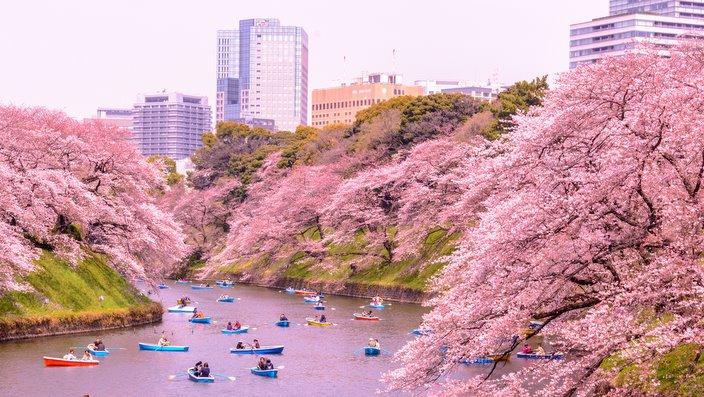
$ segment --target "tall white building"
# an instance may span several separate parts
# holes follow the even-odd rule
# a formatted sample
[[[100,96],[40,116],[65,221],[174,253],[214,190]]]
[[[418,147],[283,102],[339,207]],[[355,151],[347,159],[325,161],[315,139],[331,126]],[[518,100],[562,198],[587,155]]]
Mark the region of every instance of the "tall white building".
[[[217,45],[217,70],[216,121],[231,120],[273,120],[276,128],[292,131],[299,125],[307,125],[308,119],[308,40],[306,32],[301,27],[289,26],[282,26],[278,19],[249,19],[239,21],[238,30],[218,30]]]
[[[202,144],[201,136],[211,129],[211,111],[206,97],[189,95],[173,92],[141,96],[140,101],[134,104],[133,117],[133,136],[143,156],[164,155],[176,160],[190,157]]]
[[[622,55],[644,41],[657,45],[665,56],[668,48],[676,44],[684,36],[704,33],[704,1],[688,1],[672,0],[668,1],[644,0],[610,0],[610,16],[570,25],[570,69],[580,65],[593,63],[605,57]]]

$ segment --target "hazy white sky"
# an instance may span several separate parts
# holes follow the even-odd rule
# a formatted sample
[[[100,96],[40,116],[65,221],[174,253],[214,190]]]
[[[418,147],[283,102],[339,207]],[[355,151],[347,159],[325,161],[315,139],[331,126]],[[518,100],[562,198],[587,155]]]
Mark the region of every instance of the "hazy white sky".
[[[342,78],[368,71],[389,71],[393,68],[392,50],[396,49],[395,71],[403,74],[406,81],[417,79],[460,79],[484,81],[495,73],[506,83],[568,69],[569,24],[608,15],[608,0],[426,0],[420,1],[382,0],[316,1],[288,0],[189,0],[60,0],[7,0],[0,11],[0,103],[43,106],[60,109],[75,117],[91,116],[99,106],[131,106],[139,93],[148,93],[163,89],[208,96],[210,104],[214,106],[216,30],[235,27],[239,18],[272,17],[280,19],[282,24],[303,26],[309,35],[309,89],[338,84]]]

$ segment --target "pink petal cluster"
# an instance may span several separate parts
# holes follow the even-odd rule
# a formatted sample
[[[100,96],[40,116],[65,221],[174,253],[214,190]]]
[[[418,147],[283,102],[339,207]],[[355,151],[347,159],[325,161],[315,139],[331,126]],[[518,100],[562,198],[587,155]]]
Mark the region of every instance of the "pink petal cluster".
[[[0,236],[0,263],[4,270],[0,274],[0,289],[24,288],[15,281],[15,276],[31,271],[41,248],[50,249],[73,262],[84,254],[84,248],[107,255],[112,265],[124,275],[134,278],[159,274],[172,267],[185,251],[181,230],[170,215],[155,207],[152,194],[163,187],[162,178],[157,171],[145,162],[125,132],[96,122],[80,123],[60,113],[39,109],[26,109],[14,107],[0,107]]]
[[[704,46],[688,43],[673,51],[668,59],[647,50],[583,67],[562,76],[541,107],[516,119],[517,127],[506,139],[485,150],[478,151],[473,172],[464,174],[462,199],[453,206],[457,217],[478,214],[479,223],[464,235],[460,247],[433,287],[439,295],[428,303],[434,309],[424,317],[423,326],[433,332],[411,342],[397,354],[403,366],[385,376],[393,389],[428,389],[439,394],[474,395],[530,395],[540,390],[541,395],[593,395],[597,389],[617,396],[626,392],[603,382],[615,376],[600,365],[615,353],[647,370],[662,353],[682,343],[704,343],[704,298],[704,268],[702,264],[704,237]],[[460,359],[513,351],[525,341],[532,342],[542,336],[548,351],[560,351],[568,356],[565,362],[536,363],[508,374],[489,366],[464,380],[449,380]],[[540,319],[545,325],[534,335],[525,332],[530,319]],[[431,386],[445,380],[444,390]]]

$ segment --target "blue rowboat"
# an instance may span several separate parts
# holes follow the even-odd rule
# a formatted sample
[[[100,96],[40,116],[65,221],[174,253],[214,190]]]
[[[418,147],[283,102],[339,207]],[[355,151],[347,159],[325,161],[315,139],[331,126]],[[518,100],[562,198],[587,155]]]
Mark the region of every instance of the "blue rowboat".
[[[529,328],[533,330],[537,330],[541,328],[544,324],[543,322],[535,320],[531,320],[529,324]]]
[[[427,335],[431,333],[431,331],[427,330],[419,329],[421,328],[416,328],[411,331],[410,334],[424,336],[422,335]]]
[[[266,346],[258,348],[251,348],[239,349],[231,348],[229,352],[236,354],[281,354],[284,348],[283,344],[278,346]]]
[[[189,347],[187,346],[175,346],[171,345],[167,346],[161,346],[157,344],[139,343],[139,350],[159,351],[180,352],[184,352],[188,351]]]
[[[255,375],[266,377],[276,378],[277,376],[278,370],[276,369],[264,370],[259,369],[256,367],[252,367],[251,369],[251,373]]]
[[[458,361],[460,363],[468,365],[481,365],[492,364],[496,361],[488,357],[478,357],[480,358],[469,359],[465,358]]]
[[[377,309],[383,309],[385,306],[382,304],[371,303],[370,302],[369,307]]]
[[[290,287],[289,287],[284,290],[284,291],[289,294],[295,294],[296,290],[294,288]]]
[[[194,312],[196,308],[192,306],[173,306],[168,308],[169,313],[170,312],[179,313],[192,313]]]
[[[211,317],[209,316],[205,316],[207,317],[197,318],[192,318],[188,320],[193,323],[206,324],[210,324],[211,322]]]
[[[219,284],[218,287],[223,288],[233,288],[234,286],[234,284]]]
[[[170,288],[165,284],[159,284],[157,287],[160,289],[165,289]]]
[[[365,355],[370,356],[375,356],[380,355],[381,351],[381,349],[380,348],[372,347],[365,347],[364,349]]]
[[[177,280],[176,283],[181,284],[187,284],[191,282],[192,281],[186,280]]]
[[[325,310],[325,306],[321,305],[322,306],[315,306],[314,309],[317,310]]]
[[[320,301],[320,297],[318,296],[306,296],[305,298],[304,296],[304,301],[310,303],[315,303]]]
[[[201,284],[199,285],[192,285],[191,288],[195,290],[209,289],[213,289],[213,287],[212,286],[208,286]]]
[[[542,355],[536,354],[530,353],[532,354],[522,353],[517,353],[517,358],[537,360],[560,360],[564,359],[564,355],[559,353],[546,354]]]
[[[220,331],[224,334],[234,334],[247,333],[250,327],[248,326],[242,326],[241,328],[237,329],[227,330],[229,329],[223,329]]]
[[[281,320],[276,322],[275,321],[275,325],[281,327],[289,327],[290,322],[287,320]]]
[[[194,375],[195,369],[190,367],[187,371],[189,379],[190,380],[194,382],[203,383],[213,383],[215,379],[212,375],[207,377],[202,377]]]
[[[87,349],[93,356],[100,357],[104,357],[109,355],[110,353],[107,349],[105,350],[100,351],[87,348]]]
[[[216,300],[219,302],[233,303],[235,300],[235,298],[233,297],[228,297],[226,298],[220,298]]]

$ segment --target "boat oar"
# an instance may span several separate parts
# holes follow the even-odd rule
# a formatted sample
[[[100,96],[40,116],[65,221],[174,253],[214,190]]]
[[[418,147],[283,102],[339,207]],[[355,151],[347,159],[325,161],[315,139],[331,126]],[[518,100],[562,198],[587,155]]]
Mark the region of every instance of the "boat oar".
[[[236,378],[233,376],[222,375],[220,374],[213,373],[210,375],[217,377],[228,379],[231,381],[235,381]]]
[[[180,378],[182,378],[186,376],[186,374],[178,373],[180,374],[176,374],[170,375],[168,377],[169,380],[174,380]]]

